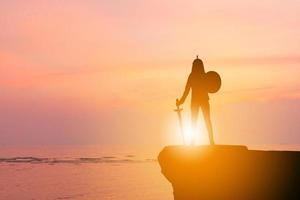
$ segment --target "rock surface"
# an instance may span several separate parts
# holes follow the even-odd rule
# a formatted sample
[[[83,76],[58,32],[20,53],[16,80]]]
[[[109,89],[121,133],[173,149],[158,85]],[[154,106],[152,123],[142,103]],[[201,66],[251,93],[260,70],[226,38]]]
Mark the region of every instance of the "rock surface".
[[[243,146],[223,146],[218,145],[214,146],[169,146],[164,148],[159,155],[158,159],[163,174],[173,186],[174,200],[231,200],[262,200],[281,199],[285,200],[294,199],[300,199],[300,152],[282,151],[261,151],[249,150]]]

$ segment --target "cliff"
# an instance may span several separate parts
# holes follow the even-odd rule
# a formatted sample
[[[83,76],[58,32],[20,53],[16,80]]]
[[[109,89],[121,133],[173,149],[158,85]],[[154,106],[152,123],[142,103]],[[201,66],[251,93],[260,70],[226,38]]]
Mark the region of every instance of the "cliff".
[[[172,185],[175,200],[231,200],[266,200],[281,199],[285,200],[294,199],[300,199],[300,152],[276,151],[261,151],[249,150],[243,146],[169,146],[164,148],[160,153],[158,158],[162,173]]]

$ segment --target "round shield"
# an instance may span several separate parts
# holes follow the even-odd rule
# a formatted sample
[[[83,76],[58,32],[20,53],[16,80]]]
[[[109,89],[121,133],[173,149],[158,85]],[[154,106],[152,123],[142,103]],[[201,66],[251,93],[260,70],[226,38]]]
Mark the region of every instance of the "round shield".
[[[208,71],[210,72],[207,72],[205,76],[205,80],[207,88],[207,91],[210,93],[215,93],[220,89],[221,85],[221,78],[219,74],[217,72],[213,71]]]

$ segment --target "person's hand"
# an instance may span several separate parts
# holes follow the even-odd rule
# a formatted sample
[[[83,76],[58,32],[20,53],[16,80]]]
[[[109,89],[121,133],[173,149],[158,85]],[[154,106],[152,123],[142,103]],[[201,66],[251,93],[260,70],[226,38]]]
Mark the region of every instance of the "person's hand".
[[[176,100],[176,106],[178,107],[183,103],[177,99]]]

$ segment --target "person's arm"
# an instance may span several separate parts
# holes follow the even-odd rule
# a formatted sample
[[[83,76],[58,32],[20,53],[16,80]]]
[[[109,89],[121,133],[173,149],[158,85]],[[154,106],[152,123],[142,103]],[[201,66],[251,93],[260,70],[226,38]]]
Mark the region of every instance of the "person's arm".
[[[189,93],[191,86],[191,82],[190,84],[191,80],[190,82],[190,77],[189,77],[185,87],[184,93],[183,94],[179,101],[176,102],[177,105],[179,105],[183,104],[185,100]]]

